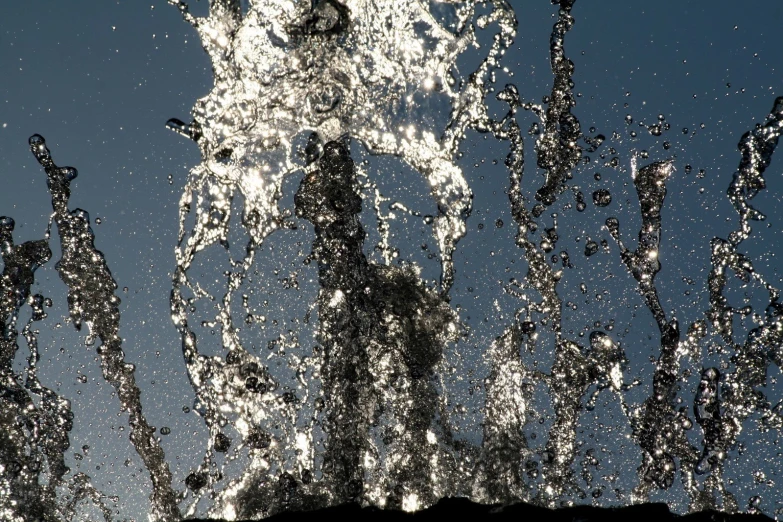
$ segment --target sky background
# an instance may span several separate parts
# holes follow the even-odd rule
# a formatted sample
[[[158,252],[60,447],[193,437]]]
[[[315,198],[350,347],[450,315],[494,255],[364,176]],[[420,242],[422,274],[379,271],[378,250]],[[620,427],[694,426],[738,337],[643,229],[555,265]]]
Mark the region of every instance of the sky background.
[[[200,418],[182,411],[194,402],[169,308],[179,198],[189,169],[200,161],[197,145],[164,128],[171,116],[187,121],[194,102],[212,87],[210,67],[195,32],[166,1],[44,1],[3,3],[0,13],[0,212],[16,220],[15,242],[43,238],[51,206],[44,173],[30,153],[26,139],[35,132],[44,136],[57,164],[77,167],[79,176],[72,186],[71,206],[90,212],[98,250],[102,251],[119,286],[126,359],[136,365],[145,413],[151,425],[172,428],[162,440],[178,488],[202,454],[206,432]],[[670,183],[663,213],[665,243],[658,289],[665,288],[664,306],[678,311],[681,324],[691,324],[707,307],[705,284],[712,236],[726,237],[739,221],[724,194],[740,158],[736,145],[742,134],[764,120],[776,96],[783,95],[783,57],[780,45],[783,4],[721,0],[707,3],[668,0],[649,3],[579,0],[574,7],[575,27],[566,37],[566,55],[575,62],[576,114],[586,134],[619,135],[576,171],[574,182],[589,200],[594,189],[607,188],[614,197],[608,211],[620,218],[624,241],[632,243],[638,230],[638,204],[628,171],[631,150],[649,150],[649,161],[674,158],[677,174]],[[41,380],[71,399],[76,419],[68,454],[71,466],[87,472],[104,492],[118,495],[122,516],[137,517],[146,512],[148,477],[127,438],[127,421],[101,374],[94,350],[66,323],[65,290],[51,262],[36,273],[38,290],[56,302],[41,327]],[[510,277],[524,277],[517,247],[506,195],[505,146],[470,133],[459,161],[475,194],[474,211],[455,258],[458,277],[451,297],[473,329],[462,358],[480,380],[482,369],[468,347],[486,347],[503,328],[502,315],[513,311],[513,299],[501,291]],[[653,322],[638,296],[625,295],[632,286],[609,235],[601,227],[605,210],[589,205],[586,212],[558,215],[558,232],[575,246],[568,248],[578,274],[563,281],[561,295],[578,295],[573,290],[586,282],[591,296],[606,293],[565,316],[563,325],[577,333],[615,320],[615,332],[631,353],[631,374],[649,378],[656,333]],[[505,62],[514,77],[499,76],[498,86],[514,81],[524,100],[538,102],[550,91],[549,38],[556,8],[548,0],[511,1],[519,20],[518,37]],[[753,201],[769,218],[743,246],[770,283],[781,286],[779,247],[783,242],[781,159],[776,157],[766,176],[768,189]],[[374,158],[370,167],[379,173],[376,181],[391,198],[419,207],[422,214],[435,213],[422,179],[394,159]],[[428,233],[422,225],[401,219],[392,232],[403,257],[422,263],[425,277],[436,274],[437,264],[422,256],[420,245]],[[587,238],[609,241],[609,249],[587,259],[580,253]],[[530,193],[542,182],[534,167],[533,139],[526,139]],[[672,129],[656,138],[637,123],[654,124],[662,113]],[[599,154],[612,145],[618,150],[620,169],[605,168]],[[746,458],[763,460],[772,441],[758,437],[748,442],[759,449]],[[470,411],[463,420],[466,439],[477,436]],[[767,488],[763,509],[769,515],[779,506]],[[190,12],[204,14],[208,2],[193,0]],[[547,213],[574,200],[567,191]],[[763,295],[744,288],[752,301],[761,305]],[[519,118],[524,131],[533,120],[529,112]],[[632,457],[624,464],[633,476],[638,460]],[[783,397],[779,389],[767,391],[769,396]],[[299,181],[288,183],[289,197]],[[60,257],[54,240],[54,261]]]

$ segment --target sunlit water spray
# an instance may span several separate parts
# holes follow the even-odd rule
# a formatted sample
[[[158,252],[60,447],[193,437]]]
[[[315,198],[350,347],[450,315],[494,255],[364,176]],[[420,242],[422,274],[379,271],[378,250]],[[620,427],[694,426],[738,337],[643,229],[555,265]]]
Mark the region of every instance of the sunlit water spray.
[[[198,32],[214,67],[214,89],[196,104],[191,123],[170,119],[168,126],[198,143],[202,161],[191,173],[182,197],[171,307],[196,400],[194,410],[210,429],[202,463],[175,485],[159,443],[142,414],[142,399],[119,337],[119,301],[107,261],[96,248],[88,213],[67,207],[75,169],[57,167],[40,135],[29,139],[32,152],[46,172],[62,253],[56,268],[67,287],[71,323],[88,326],[87,344],[96,342],[101,368],[129,417],[131,439],[152,480],[152,518],[165,521],[203,513],[228,519],[265,517],[286,510],[312,509],[351,501],[404,510],[419,510],[446,496],[465,496],[483,503],[531,502],[552,507],[603,499],[592,473],[603,463],[597,451],[579,445],[578,427],[600,396],[612,395],[639,461],[614,491],[620,503],[643,502],[681,485],[690,509],[758,510],[763,498],[738,499],[724,473],[742,430],[780,430],[783,426],[780,398],[765,396],[769,366],[783,362],[783,312],[778,291],[741,250],[763,213],[750,202],[765,187],[764,174],[783,128],[783,98],[778,98],[766,119],[740,141],[741,160],[727,194],[740,219],[736,232],[711,240],[711,266],[705,280],[710,306],[702,319],[681,326],[657,281],[667,243],[666,187],[680,172],[675,158],[646,162],[646,152],[628,157],[630,197],[641,220],[638,233],[607,212],[601,222],[628,288],[639,296],[658,329],[652,382],[643,383],[628,373],[629,348],[610,327],[595,327],[584,340],[564,327],[564,314],[573,299],[562,290],[576,253],[558,249],[557,217],[549,227],[544,213],[574,189],[577,214],[588,205],[574,178],[580,161],[603,146],[604,135],[585,136],[574,113],[573,64],[565,52],[574,1],[561,0],[550,40],[552,87],[541,106],[525,100],[514,85],[496,88],[494,78],[516,33],[515,15],[506,3],[315,1],[249,2],[214,0],[207,18],[192,17],[185,3],[172,1]],[[13,219],[0,217],[0,242],[4,265],[0,311],[4,331],[0,346],[2,421],[0,515],[10,520],[73,520],[83,499],[95,501],[107,521],[112,519],[111,503],[83,472],[71,476],[63,461],[73,420],[69,402],[37,380],[38,352],[34,324],[46,318],[47,298],[31,292],[36,268],[50,260],[49,238],[15,245]],[[469,356],[486,364],[478,442],[456,436],[454,389],[447,378],[469,334],[467,321],[451,300],[455,274],[453,256],[467,232],[472,190],[456,159],[468,131],[479,131],[506,145],[507,207],[516,227],[515,248],[528,273],[509,282],[505,293],[516,299],[494,339]],[[353,158],[358,145],[371,155],[391,155],[423,176],[438,213],[427,222],[439,248],[440,282],[426,282],[416,263],[394,263],[386,219],[375,206],[381,243],[368,246],[370,226],[361,219],[369,186],[380,197],[371,172]],[[257,348],[273,305],[258,302],[263,254],[302,227],[307,229],[296,260],[306,274],[282,279],[284,287],[312,299],[287,325],[267,356]],[[767,291],[765,310],[729,303],[726,280],[730,273]],[[520,108],[536,116],[534,152],[543,180],[526,176]],[[12,370],[20,332],[31,351],[23,377]],[[471,71],[460,70],[463,54],[477,46],[484,54]],[[297,180],[292,209],[280,208],[285,182]],[[736,317],[752,317],[755,325],[743,339],[733,330]],[[541,350],[551,350],[551,366],[544,368],[526,361]],[[591,195],[595,208],[607,208],[613,196],[604,188]],[[705,352],[727,353],[720,367],[703,363]],[[489,116],[490,93],[505,108],[499,120]],[[195,273],[212,265],[218,281],[205,283]],[[585,260],[600,251],[592,238],[584,244]],[[21,308],[31,307],[31,319],[17,331]],[[543,441],[531,427],[543,421],[548,410]],[[477,45],[482,32],[492,35],[488,46]],[[383,263],[365,254],[376,245]],[[693,367],[699,384],[686,390]],[[641,386],[649,397],[634,401]]]
[[[197,30],[214,66],[215,84],[211,93],[197,103],[192,124],[172,120],[169,125],[198,142],[203,162],[193,171],[181,203],[183,225],[190,212],[196,213],[193,231],[182,231],[171,311],[185,341],[185,356],[214,438],[231,415],[243,441],[257,456],[241,481],[226,490],[221,515],[231,515],[242,489],[262,490],[275,476],[289,482],[285,502],[321,505],[364,498],[376,505],[412,509],[429,504],[461,487],[455,484],[459,458],[443,443],[449,436],[434,376],[448,340],[456,340],[458,321],[447,300],[454,273],[452,255],[470,213],[471,192],[453,158],[467,128],[488,127],[485,97],[490,75],[515,33],[515,19],[507,5],[495,2],[479,17],[475,5],[441,4],[435,13],[423,2],[254,2],[244,14],[238,2],[212,2],[208,18],[192,18],[185,4],[174,1]],[[321,380],[320,390],[311,380],[292,392],[305,397],[280,402],[279,380],[240,342],[232,308],[232,293],[243,286],[256,251],[273,231],[286,225],[278,207],[283,179],[302,169],[305,175],[296,197],[296,213],[315,227],[312,257],[319,264],[319,352],[305,357],[296,368],[297,374]],[[439,209],[432,223],[442,262],[440,289],[426,288],[414,267],[407,269],[369,263],[365,257],[357,169],[342,141],[355,139],[371,153],[400,157],[425,178]],[[187,317],[188,304],[180,292],[188,287],[196,298],[212,298],[189,282],[188,271],[198,252],[215,242],[226,243],[234,195],[242,195],[242,223],[248,236],[247,256],[231,270],[215,321],[232,360],[201,357]],[[475,29],[492,25],[497,38],[477,70],[461,75],[456,69],[457,59],[466,48],[476,44]],[[269,490],[268,513],[280,509],[280,493]],[[270,419],[282,427],[277,438],[267,434]],[[202,476],[207,478],[211,459],[206,459]],[[311,482],[315,467],[322,480]],[[240,516],[265,514],[248,510]],[[260,435],[264,445],[252,444]],[[286,449],[297,446],[297,456]],[[323,448],[316,456],[315,442]]]

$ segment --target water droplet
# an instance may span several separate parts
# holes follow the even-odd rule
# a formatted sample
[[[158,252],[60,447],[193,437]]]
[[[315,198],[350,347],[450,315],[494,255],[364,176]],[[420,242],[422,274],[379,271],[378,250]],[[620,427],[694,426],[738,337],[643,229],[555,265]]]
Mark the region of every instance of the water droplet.
[[[208,481],[208,477],[206,473],[200,472],[196,473],[192,473],[187,476],[185,480],[185,483],[188,488],[194,491],[198,491],[207,485]]]
[[[611,195],[609,191],[605,189],[598,189],[593,194],[593,201],[596,206],[601,207],[605,207],[609,205],[612,200]]]
[[[215,437],[214,447],[216,452],[224,453],[228,451],[231,445],[231,439],[223,433],[218,433]]]

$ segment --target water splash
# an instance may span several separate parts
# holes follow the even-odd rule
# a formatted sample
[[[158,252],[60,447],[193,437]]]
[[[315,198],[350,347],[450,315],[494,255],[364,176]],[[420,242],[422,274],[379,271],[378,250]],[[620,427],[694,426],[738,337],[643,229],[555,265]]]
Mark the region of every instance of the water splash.
[[[212,2],[208,18],[193,18],[183,2],[175,2],[198,32],[216,73],[213,91],[197,103],[191,125],[172,120],[171,127],[199,143],[203,162],[193,171],[181,203],[180,245],[172,302],[173,318],[183,335],[185,357],[214,441],[232,414],[241,437],[259,463],[225,489],[212,514],[223,516],[264,516],[277,511],[357,500],[380,506],[420,509],[443,495],[467,495],[481,502],[530,501],[552,506],[586,494],[574,476],[581,411],[592,408],[602,390],[614,392],[643,456],[632,501],[649,501],[651,492],[672,487],[678,467],[693,509],[737,507],[720,478],[720,463],[736,437],[729,427],[746,419],[748,397],[760,397],[752,383],[728,416],[720,401],[732,374],[706,367],[694,403],[695,420],[705,435],[699,450],[685,433],[695,423],[679,405],[680,361],[686,353],[696,358],[710,322],[696,321],[682,340],[677,319],[665,311],[654,280],[659,271],[666,183],[675,171],[673,160],[658,161],[637,169],[634,155],[631,176],[639,199],[642,222],[636,250],[629,250],[621,239],[619,219],[610,216],[605,224],[660,331],[660,351],[650,397],[639,406],[628,405],[627,360],[623,346],[605,332],[593,331],[586,347],[563,332],[564,300],[557,291],[564,274],[547,259],[558,243],[557,224],[539,231],[538,219],[566,190],[585,152],[596,152],[607,138],[584,136],[574,110],[573,63],[565,54],[565,37],[574,24],[572,1],[560,3],[549,47],[554,82],[543,106],[523,101],[515,85],[509,85],[496,96],[509,110],[499,121],[490,118],[486,100],[493,73],[515,33],[514,14],[502,3],[490,3],[491,14],[478,16],[476,6],[459,4],[444,23],[435,19],[424,4],[366,4],[362,2],[253,2],[245,13],[237,2]],[[455,439],[449,422],[448,388],[433,380],[461,328],[458,311],[448,305],[455,270],[451,258],[470,211],[470,189],[453,158],[469,128],[508,142],[509,201],[528,275],[508,291],[525,299],[511,323],[489,347],[482,443],[479,448]],[[278,209],[283,179],[296,173],[305,176],[295,199],[296,214],[315,228],[310,260],[318,261],[318,347],[297,366],[297,376],[310,372],[314,379],[299,387],[313,403],[286,400],[272,371],[242,345],[231,312],[231,295],[243,286],[257,250],[275,229],[294,227]],[[371,153],[397,156],[427,178],[440,210],[432,228],[441,250],[442,270],[439,298],[419,280],[415,265],[404,271],[369,262],[363,252],[364,232],[356,170],[346,140],[357,140]],[[241,368],[250,365],[255,373],[237,379],[221,356],[200,356],[186,311],[199,299],[217,300],[187,278],[197,253],[215,242],[228,246],[231,207],[236,195],[242,195],[242,224],[249,238],[245,259],[233,263],[214,323],[222,330],[223,346]],[[761,175],[775,146],[775,118],[741,145],[747,157],[729,192],[744,222],[757,214],[741,197],[763,187]],[[539,117],[535,152],[545,180],[531,205],[523,194],[524,142],[517,120],[520,107]],[[524,435],[537,389],[548,392],[554,410],[546,444],[532,447]],[[476,71],[458,82],[455,64],[478,30],[497,24],[494,42]],[[518,351],[535,347],[538,322],[554,334],[554,360],[546,373],[526,366]],[[611,205],[612,193],[603,189],[593,192],[593,203],[600,209]],[[427,113],[438,102],[447,103],[449,118],[438,122]],[[208,451],[197,490],[206,485],[214,460]],[[733,310],[723,307],[712,328],[726,328]],[[184,224],[195,204],[195,227],[187,234]],[[585,256],[599,252],[598,242],[587,241]],[[285,457],[285,447],[302,447],[297,458]],[[277,436],[259,432],[271,422],[278,426]],[[723,258],[747,267],[749,261],[736,255]],[[583,194],[577,192],[577,212],[587,208]],[[658,137],[668,125],[659,122],[651,132]],[[564,268],[573,266],[566,251],[560,253]],[[700,486],[697,474],[712,477]],[[713,318],[721,300],[713,297]],[[260,489],[264,500],[249,500]],[[381,235],[387,225],[378,213]],[[426,327],[414,317],[429,317]],[[194,298],[181,297],[187,287]],[[396,303],[403,294],[408,306]]]
[[[447,428],[435,421],[442,413],[432,377],[445,345],[458,329],[456,316],[449,318],[447,298],[454,276],[452,254],[464,231],[472,202],[469,188],[453,157],[468,128],[481,128],[488,119],[483,101],[491,73],[513,38],[516,23],[509,8],[501,2],[491,3],[491,13],[478,15],[473,4],[445,6],[445,19],[439,22],[425,4],[384,2],[254,2],[244,14],[238,1],[212,1],[208,18],[193,18],[183,2],[174,2],[197,30],[214,66],[215,84],[211,93],[196,104],[192,125],[171,119],[169,126],[198,141],[203,161],[193,172],[181,202],[180,243],[171,312],[183,335],[185,357],[214,439],[227,414],[240,416],[239,431],[244,443],[256,436],[256,426],[269,416],[288,426],[278,438],[269,437],[269,448],[286,447],[299,439],[312,452],[313,427],[297,425],[310,407],[280,400],[281,390],[267,367],[240,342],[231,312],[231,294],[242,286],[256,252],[272,231],[287,226],[277,204],[284,178],[304,169],[305,180],[297,196],[296,213],[316,226],[312,258],[319,260],[319,346],[313,375],[320,375],[324,387],[317,393],[327,413],[320,427],[328,433],[322,465],[330,486],[309,483],[304,477],[312,471],[312,457],[286,461],[281,449],[268,456],[278,462],[263,471],[281,474],[305,496],[325,497],[327,504],[366,497],[376,504],[409,508],[428,505],[453,489],[444,462],[452,460],[440,441],[447,437]],[[364,232],[355,217],[361,207],[350,158],[323,166],[328,154],[346,156],[335,145],[350,136],[372,153],[399,157],[426,178],[440,211],[432,222],[442,258],[440,298],[420,282],[415,268],[399,273],[390,267],[368,263],[362,251]],[[181,291],[188,287],[197,299],[214,299],[189,281],[188,273],[197,253],[216,241],[226,246],[233,199],[242,195],[242,224],[249,238],[246,257],[231,270],[215,322],[223,333],[223,346],[243,364],[259,369],[250,386],[228,376],[224,358],[200,356],[187,316],[188,304]],[[476,29],[494,27],[495,41],[476,70],[464,77],[455,67],[460,54],[476,41]],[[188,235],[183,227],[196,193],[196,225]],[[306,182],[319,177],[332,178],[333,182]],[[307,136],[304,147],[295,146],[299,136]],[[266,513],[279,509],[271,498]],[[208,454],[201,474],[213,464]],[[389,434],[372,427],[382,422]],[[261,392],[248,397],[247,389]]]
[[[281,224],[276,202],[283,179],[317,157],[317,150],[325,143],[348,135],[359,141],[373,154],[390,154],[401,158],[424,176],[440,209],[434,227],[443,258],[442,290],[447,291],[453,282],[452,252],[465,231],[464,219],[470,212],[470,190],[453,157],[467,129],[476,127],[487,118],[483,99],[490,75],[514,37],[516,24],[512,11],[502,2],[491,2],[492,12],[478,16],[471,25],[477,6],[454,4],[443,23],[437,20],[424,3],[309,1],[255,1],[244,14],[238,1],[212,1],[208,18],[191,17],[184,2],[172,0],[196,29],[213,64],[214,86],[211,93],[197,102],[190,126],[172,119],[169,126],[199,142],[203,160],[201,166],[192,172],[189,191],[210,177],[244,197],[243,218],[254,243],[258,244]],[[476,42],[476,27],[484,28],[496,26],[494,42],[478,68],[465,78],[454,69],[459,55]],[[180,266],[187,267],[193,249],[202,248],[219,237],[220,232],[206,233],[188,247]],[[297,135],[309,135],[311,151],[298,158],[294,146]]]
[[[632,153],[629,184],[635,188],[640,226],[635,247],[607,189],[583,193],[581,162],[617,137],[585,136],[575,114],[574,63],[566,57],[566,36],[574,24],[574,1],[560,0],[550,40],[551,89],[541,105],[526,100],[514,84],[496,90],[495,76],[515,35],[515,15],[505,2],[467,3],[296,1],[212,1],[207,18],[192,17],[185,2],[173,1],[199,34],[214,67],[215,87],[195,106],[191,123],[171,118],[166,126],[199,144],[202,162],[192,171],[180,202],[179,238],[170,304],[196,400],[193,410],[210,430],[203,458],[177,490],[153,428],[145,421],[133,367],[123,355],[116,283],[95,244],[88,213],[67,208],[75,169],[56,167],[42,137],[30,138],[31,151],[46,171],[63,256],[56,267],[68,290],[68,311],[75,327],[88,326],[87,343],[102,341],[97,349],[105,380],[113,385],[129,418],[132,441],[152,478],[152,518],[165,521],[203,513],[228,519],[251,518],[348,502],[414,511],[447,496],[465,496],[483,503],[529,502],[552,507],[587,501],[607,502],[590,471],[606,462],[580,443],[580,433],[601,396],[611,395],[639,459],[637,476],[622,477],[631,494],[616,491],[618,502],[646,502],[681,485],[690,510],[745,510],[724,469],[738,454],[742,430],[781,430],[783,407],[767,388],[769,366],[783,363],[783,313],[778,290],[764,278],[741,248],[764,215],[750,201],[767,186],[764,177],[783,128],[783,98],[778,98],[765,122],[742,136],[740,164],[727,193],[740,218],[739,229],[711,242],[711,268],[705,282],[711,308],[683,331],[663,285],[661,255],[667,248],[666,192],[678,175],[676,157],[647,162],[649,152]],[[3,437],[0,453],[0,515],[11,520],[73,520],[79,503],[90,498],[111,521],[112,507],[84,473],[70,477],[64,459],[73,420],[69,402],[39,382],[36,322],[46,318],[47,298],[31,292],[36,268],[50,261],[49,238],[15,245],[11,218],[0,218],[0,238],[4,267],[0,300],[0,365]],[[457,248],[471,211],[471,188],[456,159],[470,129],[507,144],[508,207],[516,230],[514,243],[528,273],[505,286],[512,303],[496,330],[501,333],[469,355],[488,367],[475,389],[483,389],[479,440],[458,436],[454,390],[447,378],[472,333],[463,312],[452,302]],[[566,316],[573,308],[571,269],[607,254],[616,256],[620,280],[639,295],[659,333],[650,341],[657,354],[647,390],[628,374],[631,348],[611,327],[595,322],[586,340],[568,328]],[[392,264],[388,219],[380,212],[382,197],[365,165],[355,160],[362,147],[371,154],[394,156],[425,178],[439,214],[425,219],[440,250],[440,283],[427,283],[415,262]],[[296,233],[300,246],[294,262],[305,266],[278,281],[306,304],[297,318],[293,304],[266,357],[256,346],[274,305],[257,302],[264,258],[282,237]],[[571,190],[581,213],[591,199],[614,245],[596,236],[569,256],[557,214],[544,215]],[[728,277],[732,273],[769,295],[764,312],[729,302]],[[521,108],[539,119],[530,131],[542,184],[526,177]],[[370,225],[363,220],[363,206],[376,211],[383,264],[366,254]],[[20,332],[31,351],[23,377],[12,368]],[[468,74],[461,74],[463,56],[473,46],[485,53]],[[300,180],[290,209],[281,208],[285,181]],[[227,259],[213,281],[201,281],[195,272],[219,264],[219,255]],[[757,324],[743,340],[735,330],[735,319],[749,317]],[[663,116],[647,130],[657,138],[669,129]],[[507,113],[490,117],[490,92]],[[30,306],[31,319],[18,331],[20,310]],[[418,211],[396,202],[391,209],[421,217]],[[753,496],[746,511],[758,513],[762,498]],[[489,32],[493,43],[483,47],[477,42]],[[607,166],[620,165],[612,148]],[[726,354],[718,363],[705,355]]]

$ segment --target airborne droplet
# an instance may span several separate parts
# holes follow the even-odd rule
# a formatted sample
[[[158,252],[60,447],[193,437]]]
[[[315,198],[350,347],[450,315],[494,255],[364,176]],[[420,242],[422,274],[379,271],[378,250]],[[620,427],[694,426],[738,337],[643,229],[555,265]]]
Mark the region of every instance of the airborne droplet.
[[[609,191],[605,189],[598,189],[593,194],[593,201],[596,206],[601,207],[606,207],[611,203],[612,199],[611,195]]]

